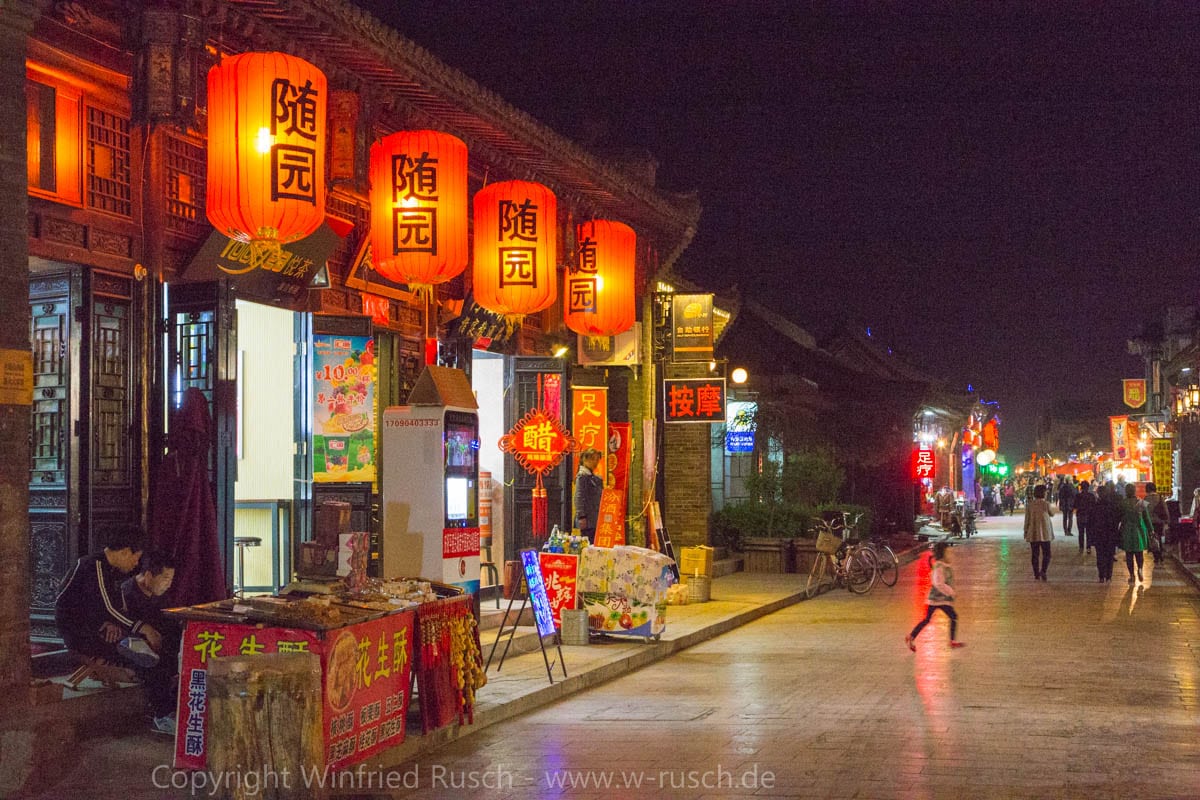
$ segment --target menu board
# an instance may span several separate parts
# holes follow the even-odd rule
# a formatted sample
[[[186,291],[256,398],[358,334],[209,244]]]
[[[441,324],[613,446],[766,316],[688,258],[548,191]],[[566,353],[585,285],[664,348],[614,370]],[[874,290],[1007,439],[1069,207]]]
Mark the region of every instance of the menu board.
[[[550,636],[556,632],[555,621],[542,577],[538,551],[533,549],[526,549],[520,551],[529,597],[532,605],[539,636],[544,637]]]
[[[373,337],[318,334],[314,338],[313,410],[313,481],[321,483],[373,482],[376,477],[375,393],[376,371]]]

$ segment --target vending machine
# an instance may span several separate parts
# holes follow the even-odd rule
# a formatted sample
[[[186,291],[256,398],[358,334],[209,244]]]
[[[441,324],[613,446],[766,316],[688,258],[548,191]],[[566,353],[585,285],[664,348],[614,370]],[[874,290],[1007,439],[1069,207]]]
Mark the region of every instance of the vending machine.
[[[459,586],[470,593],[478,592],[480,581],[479,474],[478,460],[479,434],[477,406],[469,381],[463,371],[429,365],[419,378],[406,405],[386,408],[382,416],[380,453],[381,546],[380,561],[382,578],[421,578]]]

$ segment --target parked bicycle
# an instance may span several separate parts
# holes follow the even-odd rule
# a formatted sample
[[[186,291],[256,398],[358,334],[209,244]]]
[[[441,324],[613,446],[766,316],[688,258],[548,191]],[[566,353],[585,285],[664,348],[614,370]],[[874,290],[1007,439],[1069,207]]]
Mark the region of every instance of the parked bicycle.
[[[860,512],[851,520],[851,512],[843,510],[841,521],[836,520],[832,522],[833,527],[843,540],[857,541],[875,556],[879,580],[889,587],[893,587],[898,580],[899,561],[894,551],[883,540],[876,538],[864,539],[858,535],[858,525],[865,512]]]
[[[808,577],[805,590],[805,597],[810,599],[819,593],[823,584],[828,581],[831,587],[844,586],[851,592],[864,595],[871,590],[879,574],[878,565],[875,553],[869,549],[844,539],[839,534],[832,523],[820,520],[815,524],[817,553]]]

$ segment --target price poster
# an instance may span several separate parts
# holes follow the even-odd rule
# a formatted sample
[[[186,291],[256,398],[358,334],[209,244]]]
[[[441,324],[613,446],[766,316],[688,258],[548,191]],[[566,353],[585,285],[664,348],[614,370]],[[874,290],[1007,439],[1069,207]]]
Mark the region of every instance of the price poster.
[[[376,368],[373,337],[326,335],[314,335],[314,370],[313,481],[321,483],[375,482],[376,477],[375,393],[376,389]]]
[[[555,625],[561,628],[561,614],[564,609],[571,610],[576,608],[577,596],[577,580],[579,564],[579,555],[540,552],[539,563],[549,605]]]

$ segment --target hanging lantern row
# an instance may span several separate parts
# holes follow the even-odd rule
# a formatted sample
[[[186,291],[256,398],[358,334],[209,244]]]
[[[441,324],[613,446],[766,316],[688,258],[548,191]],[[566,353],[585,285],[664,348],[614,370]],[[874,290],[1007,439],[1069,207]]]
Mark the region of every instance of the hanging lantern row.
[[[281,245],[311,235],[325,218],[326,78],[320,70],[303,59],[277,52],[256,52],[228,57],[208,72],[209,128],[206,211],[210,222],[222,234],[251,245],[252,266],[266,266],[279,257]],[[372,146],[370,156],[371,242],[374,268],[388,279],[424,292],[459,275],[467,265],[467,147],[454,136],[429,129],[391,134]],[[474,291],[476,303],[513,324],[552,305],[557,297],[557,201],[548,187],[523,180],[486,185],[474,197]],[[635,314],[634,277],[636,235],[628,225],[597,219],[577,226],[578,254],[565,279],[564,319],[569,329],[590,337],[614,336],[632,327]]]
[[[208,145],[206,211],[209,220],[222,235],[250,244],[252,266],[264,266],[280,256],[280,245],[303,238],[314,232],[324,221],[325,197],[326,78],[320,70],[303,59],[281,53],[254,52],[228,57],[208,72]]]
[[[628,225],[615,221],[595,220],[579,224],[576,229],[577,257],[565,278],[564,316],[567,327],[581,335],[597,338],[614,336],[630,329],[635,322],[635,292],[636,234]]]
[[[468,262],[467,199],[467,146],[453,135],[430,130],[395,132],[372,145],[370,152],[371,245],[374,269],[388,279],[426,294],[432,286],[452,279],[464,271]]]

